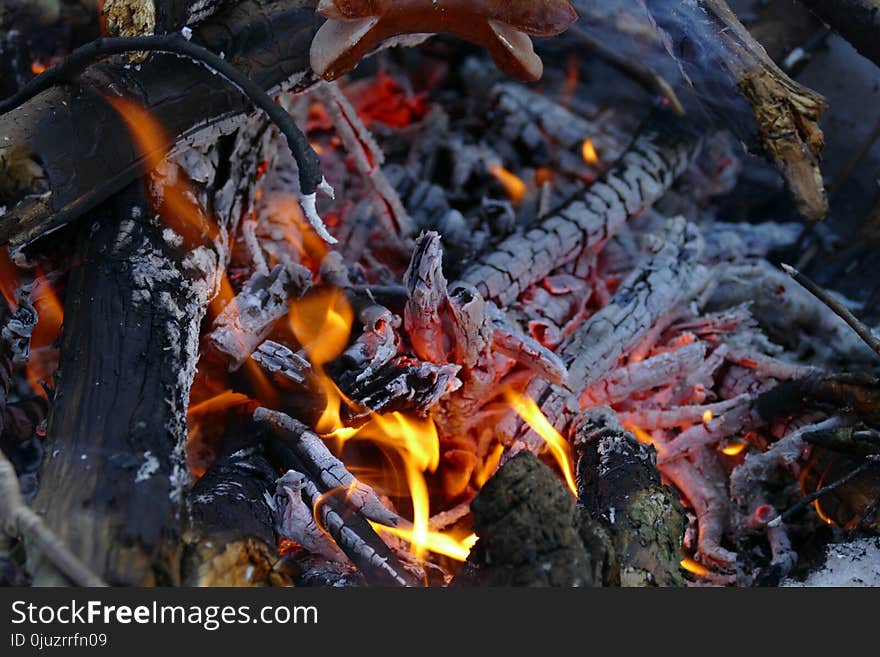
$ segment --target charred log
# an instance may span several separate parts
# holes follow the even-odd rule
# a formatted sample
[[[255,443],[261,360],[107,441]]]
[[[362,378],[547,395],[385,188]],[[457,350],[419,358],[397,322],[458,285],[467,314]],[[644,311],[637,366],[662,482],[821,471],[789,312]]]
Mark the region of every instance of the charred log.
[[[530,453],[522,452],[509,460],[486,484],[471,504],[475,520],[475,530],[479,538],[468,559],[454,580],[456,586],[548,586],[579,587],[600,585],[594,581],[590,558],[579,535],[575,509],[571,495],[556,475]]]
[[[143,105],[165,130],[168,148],[213,141],[236,126],[238,119],[250,111],[249,101],[237,90],[219,81],[199,64],[170,55],[155,54],[135,69],[119,58],[110,58],[81,75],[77,83],[50,89],[15,110],[0,116],[0,131],[8,138],[0,150],[0,179],[5,180],[0,201],[8,208],[0,228],[0,241],[23,243],[60,226],[112,195],[143,173],[144,154],[128,138],[124,122],[101,93],[108,88]],[[275,90],[309,84],[307,57],[309,43],[319,22],[303,2],[248,0],[201,25],[191,41],[223,56],[264,90]],[[58,144],[68,144],[68,151],[58,152]]]
[[[584,524],[599,523],[611,536],[618,569],[616,576],[622,586],[684,586],[684,581],[679,565],[683,557],[681,549],[685,526],[684,512],[673,489],[662,485],[656,466],[656,453],[653,447],[638,443],[634,436],[620,427],[613,413],[600,408],[587,412],[573,429],[573,442],[579,456],[577,465],[578,501]]]

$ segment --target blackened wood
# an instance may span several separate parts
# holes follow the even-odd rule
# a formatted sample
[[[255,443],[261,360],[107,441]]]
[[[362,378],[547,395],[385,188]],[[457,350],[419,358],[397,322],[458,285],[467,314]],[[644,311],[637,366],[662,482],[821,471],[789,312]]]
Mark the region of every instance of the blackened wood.
[[[579,456],[577,465],[578,503],[585,524],[598,523],[611,535],[616,557],[620,584],[624,586],[684,586],[684,581],[679,565],[683,557],[681,547],[685,526],[684,511],[674,491],[661,483],[656,466],[656,452],[653,447],[638,443],[634,436],[620,427],[612,410],[599,408],[586,413],[574,429],[573,441]]]
[[[471,504],[474,517],[474,527],[479,539],[454,581],[455,586],[539,586],[581,587],[594,585],[590,558],[580,538],[574,502],[571,495],[559,478],[530,452],[521,452],[509,460],[486,484]]]
[[[807,7],[854,46],[862,54],[880,67],[880,0],[800,0]]]
[[[225,446],[225,451],[192,488],[190,508],[191,538],[184,557],[182,577],[185,584],[195,586],[245,586],[290,584],[293,573],[284,568],[275,546],[274,519],[265,495],[273,486],[278,473],[270,464],[261,444],[250,439],[248,428],[242,423],[235,423],[226,434],[239,434],[248,438],[232,438]]]
[[[101,96],[110,89],[142,104],[163,127],[167,138],[162,148],[213,141],[236,126],[236,119],[251,111],[250,103],[239,91],[218,80],[198,64],[172,55],[156,54],[136,67],[114,57],[93,67],[74,84],[53,88],[0,118],[0,132],[8,138],[0,148],[0,178],[9,177],[11,162],[15,165],[17,183],[4,185],[9,189],[0,204],[8,207],[0,222],[0,242],[26,242],[69,221],[119,190],[142,173],[144,154],[137,151],[120,116]],[[245,73],[266,91],[308,82],[308,46],[319,21],[303,0],[248,0],[200,25],[192,41],[219,53]]]
[[[76,554],[113,585],[176,581],[177,544],[188,477],[183,456],[188,399],[191,340],[187,334],[187,313],[195,312],[202,274],[182,265],[182,254],[163,240],[162,230],[138,182],[90,215],[80,231],[77,251],[82,260],[71,274],[65,301],[65,316],[57,391],[47,439],[47,454],[41,473],[41,485],[34,506]],[[35,580],[40,581],[40,565],[33,565]]]

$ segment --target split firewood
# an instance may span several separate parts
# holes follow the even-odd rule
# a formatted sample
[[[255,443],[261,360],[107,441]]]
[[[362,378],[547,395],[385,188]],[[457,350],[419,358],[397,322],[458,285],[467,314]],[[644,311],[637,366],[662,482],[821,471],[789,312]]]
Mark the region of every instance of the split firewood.
[[[690,163],[699,142],[678,123],[668,116],[649,124],[612,169],[583,193],[576,196],[532,226],[519,230],[501,242],[488,256],[482,257],[462,274],[461,281],[475,287],[487,301],[491,300],[503,307],[511,303],[525,290],[560,266],[574,259],[586,249],[598,250],[607,239],[617,233],[628,218],[657,201]]]
[[[880,33],[880,2],[876,0],[799,0],[808,8],[854,46],[862,54],[880,67],[880,42],[877,37]]]
[[[828,210],[828,201],[819,164],[825,138],[819,124],[819,119],[828,106],[826,100],[819,94],[795,82],[776,65],[764,49],[749,33],[724,0],[700,0],[685,4],[668,0],[643,0],[657,25],[665,34],[669,51],[681,64],[686,77],[707,99],[712,100],[720,69],[727,71],[751,106],[758,134],[764,149],[781,171],[799,211],[806,217],[813,220],[824,219]],[[690,59],[695,52],[689,45],[695,42],[700,44],[699,54]]]
[[[474,527],[479,539],[453,581],[453,586],[550,586],[579,587],[601,585],[601,581],[595,581],[590,557],[579,535],[577,516],[572,496],[552,470],[540,462],[531,453],[523,452],[507,461],[485,485],[471,504],[474,517]]]
[[[593,521],[600,523],[611,536],[619,570],[616,576],[621,586],[684,586],[679,564],[682,560],[681,543],[685,527],[684,512],[673,489],[661,484],[655,461],[656,453],[653,447],[638,443],[634,436],[621,428],[615,415],[609,408],[593,408],[578,419],[572,430],[573,444],[577,452],[578,507]]]
[[[193,487],[191,497],[191,520],[189,536],[182,564],[182,581],[189,586],[273,586],[290,585],[293,573],[283,566],[276,550],[273,513],[264,496],[274,484],[277,474],[269,462],[261,445],[233,439],[225,445],[224,451]],[[247,431],[241,422],[229,431]]]
[[[77,85],[55,86],[17,108],[0,116],[0,131],[6,139],[0,148],[0,206],[7,208],[0,225],[0,242],[26,243],[64,224],[116,193],[141,174],[147,154],[140,151],[127,136],[126,128],[113,106],[101,95],[108,89],[142,104],[165,130],[163,149],[185,150],[189,145],[212,143],[238,126],[251,107],[247,99],[205,70],[201,64],[167,54],[153,54],[135,69],[118,57],[110,57],[79,76]],[[308,74],[307,49],[319,21],[304,2],[247,0],[201,24],[194,32],[191,41],[223,55],[232,65],[247,71],[250,79],[264,89],[275,92],[311,84]],[[70,150],[59,154],[58,144],[67,144]]]

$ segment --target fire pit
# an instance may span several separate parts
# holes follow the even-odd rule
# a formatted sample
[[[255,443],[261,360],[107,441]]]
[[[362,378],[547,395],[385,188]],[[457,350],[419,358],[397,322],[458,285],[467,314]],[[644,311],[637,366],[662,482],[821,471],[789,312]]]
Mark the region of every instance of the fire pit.
[[[875,162],[878,129],[822,178],[824,96],[795,80],[799,71],[836,70],[820,58],[849,39],[869,60],[880,61],[874,45],[847,17],[871,0],[812,3],[774,2],[755,14],[749,2],[665,2],[414,2],[81,0],[12,5],[0,19],[0,233],[2,448],[3,581],[16,584],[391,586],[675,586],[851,583],[873,577],[880,499],[880,388],[874,375],[880,342],[871,330],[873,282],[858,270],[876,234],[872,192],[857,183]],[[844,581],[823,572],[826,550],[848,563]],[[854,302],[828,288],[859,291]],[[780,4],[795,18],[778,23]]]

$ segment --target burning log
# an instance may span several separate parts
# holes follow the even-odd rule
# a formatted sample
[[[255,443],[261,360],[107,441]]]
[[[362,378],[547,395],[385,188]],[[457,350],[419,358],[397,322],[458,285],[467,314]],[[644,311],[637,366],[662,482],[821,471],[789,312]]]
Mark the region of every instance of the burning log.
[[[576,196],[532,226],[518,231],[500,243],[494,251],[469,267],[460,277],[463,282],[476,288],[484,298],[506,307],[526,289],[589,248],[598,250],[607,239],[617,233],[628,217],[651,205],[662,196],[689,164],[697,147],[697,140],[678,123],[667,116],[647,126],[614,167],[582,194]]]
[[[200,64],[171,55],[154,54],[134,70],[123,60],[112,57],[79,76],[77,85],[54,87],[0,117],[0,131],[7,137],[0,149],[1,205],[7,206],[0,229],[0,242],[26,243],[62,225],[116,193],[141,174],[148,155],[129,140],[120,139],[126,130],[115,108],[101,94],[106,88],[138,102],[160,123],[166,136],[152,147],[165,153],[171,147],[213,142],[239,125],[241,117],[250,111],[249,100],[205,71]],[[198,27],[191,41],[219,53],[234,66],[246,71],[250,79],[263,89],[277,91],[310,84],[306,58],[309,43],[319,22],[303,2],[252,0],[240,3]],[[72,150],[60,155],[57,144],[68,144]],[[80,136],[72,142],[67,137],[72,134]]]
[[[572,430],[574,446],[578,454],[577,474],[579,510],[591,520],[600,524],[611,537],[618,569],[614,579],[624,586],[683,586],[684,582],[679,565],[682,560],[681,543],[685,527],[684,512],[673,490],[661,484],[656,465],[656,452],[653,447],[638,443],[634,436],[621,428],[613,412],[608,409],[596,408],[589,411],[579,418]]]
[[[213,285],[216,262],[206,249],[192,251],[184,259],[176,246],[167,242],[138,184],[95,211],[80,232],[78,252],[82,261],[72,274],[68,288],[60,372],[47,439],[48,453],[41,474],[41,487],[34,504],[46,520],[83,560],[113,584],[175,580],[177,541],[188,479],[183,459],[189,386],[194,372],[199,323]],[[45,581],[38,562],[32,570],[36,582]]]
[[[880,67],[880,44],[877,39],[880,34],[880,3],[876,0],[801,0],[801,2],[848,41],[863,55]]]
[[[666,0],[643,0],[660,29],[664,31],[668,40],[667,47],[680,63],[686,76],[709,104],[718,102],[718,94],[715,88],[719,70],[727,70],[742,94],[751,105],[758,134],[765,150],[781,171],[799,211],[806,217],[814,220],[823,219],[828,212],[828,201],[819,164],[825,138],[818,122],[828,104],[822,96],[792,80],[775,64],[766,51],[749,33],[724,0],[702,0],[684,5]],[[690,45],[696,41],[702,45],[695,59],[691,59]]]
[[[467,562],[460,570],[453,583],[458,586],[550,586],[579,587],[599,585],[594,579],[591,559],[579,535],[577,516],[571,495],[552,471],[527,452],[522,452],[509,460],[486,484],[471,504],[478,541],[472,550]]]

